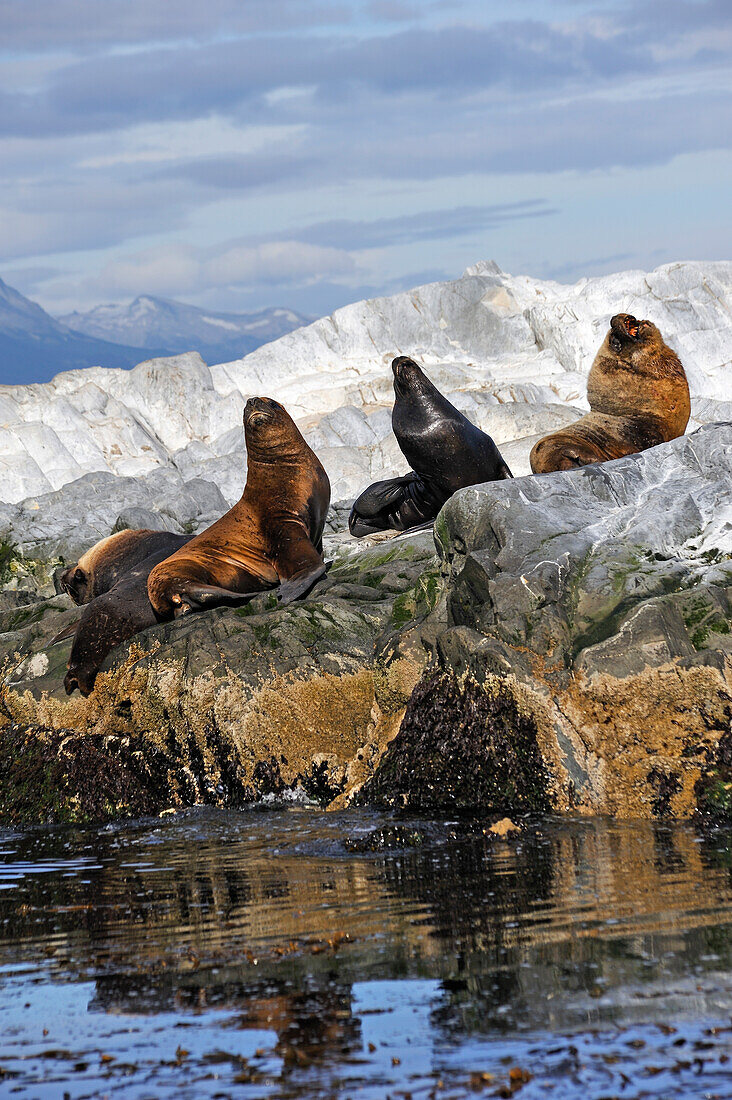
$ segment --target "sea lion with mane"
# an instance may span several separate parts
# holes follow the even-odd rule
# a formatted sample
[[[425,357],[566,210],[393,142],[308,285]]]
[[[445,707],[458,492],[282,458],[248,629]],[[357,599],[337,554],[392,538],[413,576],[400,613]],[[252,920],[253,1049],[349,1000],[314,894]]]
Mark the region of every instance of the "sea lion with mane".
[[[399,446],[412,469],[409,474],[371,484],[355,501],[349,519],[349,529],[352,535],[360,537],[385,529],[407,530],[434,520],[443,504],[459,489],[474,484],[511,478],[512,474],[491,437],[475,426],[441,394],[413,359],[399,355],[392,363],[396,399],[392,414],[392,426]]]
[[[158,617],[164,619],[224,604],[240,604],[259,592],[279,585],[279,601],[286,604],[306,593],[326,570],[322,554],[322,534],[330,500],[330,486],[327,474],[284,407],[270,398],[251,398],[244,409],[244,422],[248,461],[246,486],[240,501],[219,520],[151,571],[148,581],[148,597]]]
[[[657,327],[650,320],[638,320],[629,314],[617,314],[611,318],[609,331],[593,362],[588,378],[588,399],[591,411],[576,422],[539,440],[533,448],[530,457],[532,472],[539,473],[568,470],[633,454],[683,435],[690,415],[690,398],[687,378],[679,358],[665,343]]]

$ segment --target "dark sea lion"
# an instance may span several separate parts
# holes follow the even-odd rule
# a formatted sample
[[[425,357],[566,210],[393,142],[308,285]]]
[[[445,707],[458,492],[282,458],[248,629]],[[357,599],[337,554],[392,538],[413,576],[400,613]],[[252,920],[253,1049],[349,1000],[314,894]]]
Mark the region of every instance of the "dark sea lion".
[[[491,437],[476,427],[441,394],[412,359],[401,355],[392,361],[396,399],[392,414],[392,426],[399,446],[412,469],[409,474],[375,483],[365,490],[354,503],[349,519],[349,528],[352,535],[360,537],[385,529],[407,530],[433,520],[446,500],[459,489],[470,485],[511,478],[512,474]]]
[[[591,411],[576,422],[539,440],[531,451],[530,462],[534,473],[567,470],[632,454],[683,435],[690,415],[690,397],[687,379],[679,358],[665,343],[658,329],[649,320],[639,320],[628,314],[617,314],[611,320],[610,329],[592,365],[588,379],[588,399]]]
[[[112,588],[124,573],[138,565],[152,554],[167,549],[168,554],[172,553],[187,540],[187,536],[170,532],[145,529],[119,531],[99,541],[82,555],[77,562],[66,569],[59,577],[60,588],[69,594],[76,604],[83,605]]]
[[[98,596],[86,605],[78,624],[74,624],[75,634],[64,683],[67,694],[71,694],[77,687],[84,696],[91,694],[99,668],[108,654],[119,645],[141,631],[157,624],[159,620],[150,603],[147,592],[147,583],[150,572],[170,554],[170,547],[159,546],[153,553],[122,575],[110,590]],[[177,549],[191,540],[192,536],[175,535]],[[54,641],[62,640],[70,632],[68,627]]]
[[[151,571],[147,590],[154,610],[163,619],[227,603],[239,604],[259,592],[279,585],[279,601],[285,604],[305,594],[325,571],[322,550],[322,535],[330,498],[330,484],[324,469],[283,406],[269,398],[249,399],[243,414],[248,461],[246,486],[240,501],[213,525]]]

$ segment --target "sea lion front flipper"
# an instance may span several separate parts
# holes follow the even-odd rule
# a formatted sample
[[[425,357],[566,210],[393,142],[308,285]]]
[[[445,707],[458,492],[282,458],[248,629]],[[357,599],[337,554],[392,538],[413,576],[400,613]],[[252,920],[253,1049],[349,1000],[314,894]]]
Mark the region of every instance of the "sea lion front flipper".
[[[282,582],[278,590],[278,602],[282,605],[286,605],[306,595],[320,578],[327,572],[326,563],[322,562],[314,568],[305,568]]]
[[[254,591],[240,592],[213,585],[208,585],[191,582],[180,586],[180,593],[182,604],[174,610],[174,616],[179,617],[191,611],[206,610],[223,604],[233,606],[246,603],[267,589],[262,589]]]
[[[75,635],[81,619],[77,619],[62,629],[48,644],[49,648]]]

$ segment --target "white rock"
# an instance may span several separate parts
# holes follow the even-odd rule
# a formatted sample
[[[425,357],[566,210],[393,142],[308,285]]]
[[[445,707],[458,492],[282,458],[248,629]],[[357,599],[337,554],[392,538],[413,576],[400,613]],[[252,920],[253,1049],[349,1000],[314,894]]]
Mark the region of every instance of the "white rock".
[[[196,480],[220,489],[219,502],[233,503],[241,493],[247,470],[241,423],[244,402],[252,395],[270,395],[285,403],[318,453],[331,478],[334,501],[352,498],[372,480],[405,472],[407,466],[391,434],[392,357],[407,353],[421,362],[436,385],[479,426],[495,438],[515,474],[528,473],[528,455],[535,439],[577,418],[586,408],[586,376],[613,313],[624,310],[653,320],[681,357],[692,387],[692,427],[729,418],[732,411],[732,263],[674,263],[648,273],[632,271],[566,285],[502,273],[494,263],[478,263],[456,281],[426,285],[408,293],[359,302],[262,347],[239,361],[208,367],[197,353],[147,361],[130,371],[95,368],[65,372],[45,384],[0,388],[0,527],[23,545],[70,541],[76,532],[96,530],[130,507],[163,509],[167,492]],[[196,525],[210,505],[185,489],[169,513],[180,524]],[[103,506],[78,514],[90,492],[103,494]],[[83,475],[115,475],[111,480],[72,487]],[[37,508],[46,512],[47,521],[38,523]],[[50,501],[61,490],[58,506]]]

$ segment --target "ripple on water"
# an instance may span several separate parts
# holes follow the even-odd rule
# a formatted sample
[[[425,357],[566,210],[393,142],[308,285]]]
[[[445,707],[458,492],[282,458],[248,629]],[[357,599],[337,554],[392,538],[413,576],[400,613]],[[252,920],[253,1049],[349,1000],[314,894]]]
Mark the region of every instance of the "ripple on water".
[[[356,1097],[518,1095],[524,1100],[605,1097],[730,1097],[731,1015],[732,841],[728,833],[704,839],[688,827],[591,820],[534,820],[504,840],[473,823],[411,821],[399,824],[379,815],[325,813],[292,808],[219,813],[203,811],[97,829],[46,829],[0,834],[0,1089],[18,1097],[352,1096]]]

